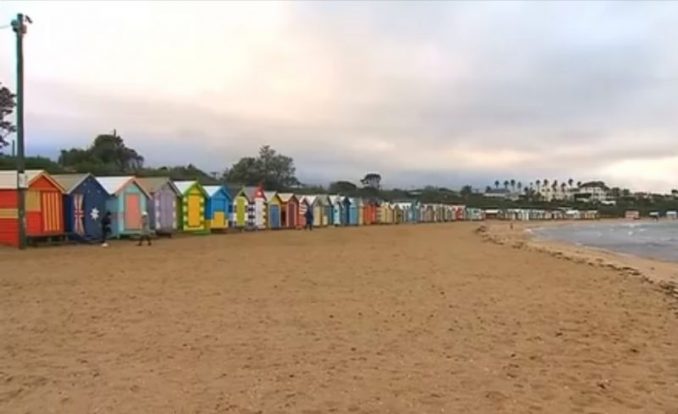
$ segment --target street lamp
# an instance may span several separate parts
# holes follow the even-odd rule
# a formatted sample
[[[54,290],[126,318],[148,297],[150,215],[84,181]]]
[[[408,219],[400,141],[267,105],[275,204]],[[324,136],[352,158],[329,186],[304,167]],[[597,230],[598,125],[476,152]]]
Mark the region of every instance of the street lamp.
[[[16,160],[17,168],[18,212],[19,230],[19,249],[25,249],[26,243],[25,194],[27,186],[27,178],[25,172],[24,125],[24,102],[23,79],[23,37],[26,33],[28,24],[33,23],[29,17],[18,13],[16,19],[12,21],[11,26],[16,35],[17,71],[17,110],[16,114],[17,130],[17,156]]]

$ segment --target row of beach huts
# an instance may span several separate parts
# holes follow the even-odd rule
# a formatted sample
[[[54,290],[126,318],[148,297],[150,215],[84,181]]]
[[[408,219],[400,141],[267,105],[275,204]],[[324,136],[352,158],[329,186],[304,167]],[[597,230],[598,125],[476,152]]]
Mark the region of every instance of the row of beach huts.
[[[459,220],[479,220],[483,218],[482,210],[441,204],[420,204],[414,201],[388,202],[333,195],[300,195],[267,191],[260,187],[229,188],[221,185],[202,185],[196,181],[173,181],[165,177],[96,177],[90,174],[51,175],[41,170],[28,170],[26,174],[26,221],[27,235],[30,239],[57,238],[94,242],[102,238],[101,219],[106,212],[112,213],[111,237],[118,238],[138,235],[141,231],[141,214],[147,211],[151,227],[157,234],[171,234],[177,232],[203,234],[231,229],[254,230],[304,228],[307,208],[313,210],[314,227],[433,222],[443,222]],[[0,171],[0,245],[18,246],[19,241],[17,171]]]
[[[96,177],[90,174],[51,175],[41,170],[28,170],[26,174],[26,222],[27,236],[32,240],[60,238],[92,243],[102,238],[101,219],[106,212],[111,212],[111,238],[133,237],[141,232],[141,218],[143,211],[148,214],[151,227],[157,234],[171,234],[178,232],[201,234],[237,229],[241,230],[296,229],[305,227],[306,211],[312,208],[314,227],[464,221],[476,221],[488,219],[521,220],[597,219],[597,212],[526,210],[485,210],[460,205],[426,204],[415,201],[390,202],[349,197],[338,195],[301,195],[268,191],[260,187],[231,188],[220,185],[202,185],[196,181],[174,181],[166,177]],[[0,245],[17,246],[19,242],[17,171],[0,171]]]

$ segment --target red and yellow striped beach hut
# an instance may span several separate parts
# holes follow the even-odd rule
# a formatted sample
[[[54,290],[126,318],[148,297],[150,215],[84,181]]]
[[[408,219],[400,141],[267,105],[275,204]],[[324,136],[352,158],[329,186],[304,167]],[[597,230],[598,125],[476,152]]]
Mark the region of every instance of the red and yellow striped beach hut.
[[[25,203],[26,211],[26,235],[30,238],[36,238],[58,236],[64,236],[63,193],[64,189],[43,170],[26,170],[26,181]],[[17,171],[0,171],[0,244],[18,247],[19,241],[18,197]]]

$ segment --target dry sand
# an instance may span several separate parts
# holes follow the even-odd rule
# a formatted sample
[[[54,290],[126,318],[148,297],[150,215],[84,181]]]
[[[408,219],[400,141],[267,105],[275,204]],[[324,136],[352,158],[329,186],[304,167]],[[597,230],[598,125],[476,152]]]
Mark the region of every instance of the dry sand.
[[[442,224],[232,235],[160,240],[151,248],[120,242],[107,249],[96,247],[49,248],[22,252],[0,250],[0,413],[324,413],[328,412],[385,413],[678,413],[678,318],[675,298],[640,277],[617,269],[569,260],[519,245],[500,244],[475,231],[476,223]]]

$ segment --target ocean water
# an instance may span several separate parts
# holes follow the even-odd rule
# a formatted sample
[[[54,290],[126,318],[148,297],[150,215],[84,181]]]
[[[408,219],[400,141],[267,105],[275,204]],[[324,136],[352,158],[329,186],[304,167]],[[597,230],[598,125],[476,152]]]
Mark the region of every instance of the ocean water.
[[[578,224],[556,227],[546,227],[531,230],[535,236],[542,239],[567,242],[583,246],[588,246],[628,254],[667,261],[678,262],[678,222],[665,222],[621,223],[594,223]]]

